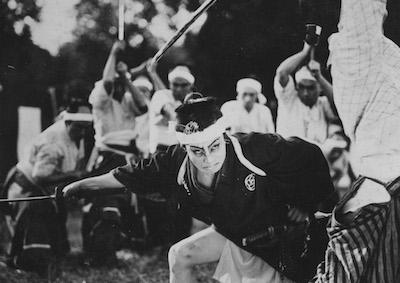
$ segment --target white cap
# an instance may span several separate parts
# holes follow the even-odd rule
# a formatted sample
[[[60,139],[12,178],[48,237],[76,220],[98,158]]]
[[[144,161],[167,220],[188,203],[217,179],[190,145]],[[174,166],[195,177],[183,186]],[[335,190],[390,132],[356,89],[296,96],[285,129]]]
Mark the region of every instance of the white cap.
[[[295,79],[297,83],[303,80],[307,80],[316,81],[316,78],[314,77],[306,66],[303,66],[300,70],[296,72],[295,77]]]
[[[254,79],[250,78],[242,78],[244,79],[240,79],[237,83],[236,88],[237,93],[242,93],[246,91],[246,89],[250,89],[249,88],[254,90],[259,94],[260,94],[262,90],[262,86],[260,82]]]
[[[191,73],[189,69],[185,66],[177,66],[168,74],[168,78],[169,82],[171,82],[177,78],[181,78],[186,80],[187,81],[191,84],[194,84],[195,80],[194,76]]]

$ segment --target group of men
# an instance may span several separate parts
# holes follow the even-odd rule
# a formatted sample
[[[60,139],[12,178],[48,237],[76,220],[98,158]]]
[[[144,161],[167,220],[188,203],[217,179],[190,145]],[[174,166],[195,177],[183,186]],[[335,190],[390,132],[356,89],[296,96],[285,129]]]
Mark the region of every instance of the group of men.
[[[342,0],[339,31],[330,37],[330,60],[333,86],[323,77],[319,63],[310,58],[312,47],[306,39],[302,50],[286,59],[277,69],[274,85],[278,106],[275,126],[259,81],[251,77],[240,79],[236,86],[237,98],[219,107],[215,100],[194,91],[195,78],[186,65],[177,66],[168,73],[169,89],[165,88],[153,65],[146,62],[129,73],[126,64],[117,61],[118,53],[124,49],[124,42],[115,42],[106,64],[102,79],[97,82],[89,98],[93,115],[84,107],[73,105],[60,116],[59,120],[33,141],[29,155],[18,163],[10,173],[4,185],[3,198],[52,194],[56,184],[64,183],[56,193],[56,201],[11,203],[3,209],[12,239],[9,255],[11,265],[45,274],[53,262],[68,251],[65,226],[66,212],[63,200],[75,197],[85,199],[83,226],[84,249],[91,261],[102,263],[113,257],[124,241],[139,235],[151,235],[155,244],[172,245],[169,252],[170,282],[194,282],[193,265],[218,261],[214,277],[221,282],[392,282],[400,281],[399,243],[397,223],[399,212],[398,196],[400,161],[399,132],[400,48],[383,35],[383,23],[386,13],[386,0]],[[95,132],[95,147],[86,167],[80,162],[84,157],[82,137],[93,121]],[[317,210],[333,210],[327,229],[328,242],[318,230]],[[204,222],[208,227],[190,236],[192,217]],[[350,162],[358,179],[351,180]]]

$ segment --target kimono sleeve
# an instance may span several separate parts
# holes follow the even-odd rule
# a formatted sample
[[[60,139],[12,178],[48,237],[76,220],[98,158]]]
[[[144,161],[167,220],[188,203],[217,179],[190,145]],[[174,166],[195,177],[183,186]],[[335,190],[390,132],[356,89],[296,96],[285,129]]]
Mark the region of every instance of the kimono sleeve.
[[[285,202],[292,204],[309,211],[315,211],[320,203],[330,197],[334,190],[327,162],[321,150],[317,145],[307,142],[296,137],[293,137],[281,143],[281,154],[279,158],[279,165],[272,171],[273,179],[280,185],[276,187],[281,189],[281,196]]]
[[[112,171],[113,176],[122,184],[133,193],[143,194],[160,193],[167,197],[171,193],[171,189],[177,185],[176,177],[177,175],[177,166],[179,166],[179,161],[175,157],[175,152],[174,147],[170,147],[167,151],[158,152],[150,158],[141,160],[134,164],[129,164],[117,168]]]
[[[329,197],[333,191],[333,187],[327,162],[322,152],[319,147],[313,144],[296,137],[285,139],[278,135],[265,134],[267,135],[257,135],[258,152],[259,160],[262,169],[264,169],[270,181],[270,185],[267,189],[270,196],[279,201],[300,207],[308,211],[315,211],[318,205]]]

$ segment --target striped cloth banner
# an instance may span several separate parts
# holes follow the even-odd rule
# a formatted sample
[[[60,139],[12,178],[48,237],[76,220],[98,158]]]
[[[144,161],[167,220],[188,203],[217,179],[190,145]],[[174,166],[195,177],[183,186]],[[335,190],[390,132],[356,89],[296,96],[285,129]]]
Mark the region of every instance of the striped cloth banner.
[[[317,270],[317,274],[311,282],[317,282],[342,283],[346,282],[375,283],[395,283],[400,282],[399,271],[400,257],[399,253],[400,241],[399,237],[400,219],[400,200],[399,196],[400,186],[400,178],[385,186],[392,197],[390,203],[380,204],[373,204],[363,207],[359,213],[350,224],[344,225],[335,225],[333,220],[331,227],[328,228],[329,240],[324,262],[320,264]],[[340,203],[335,210],[339,209],[355,194],[362,183],[367,178],[361,177],[354,184],[350,192]]]

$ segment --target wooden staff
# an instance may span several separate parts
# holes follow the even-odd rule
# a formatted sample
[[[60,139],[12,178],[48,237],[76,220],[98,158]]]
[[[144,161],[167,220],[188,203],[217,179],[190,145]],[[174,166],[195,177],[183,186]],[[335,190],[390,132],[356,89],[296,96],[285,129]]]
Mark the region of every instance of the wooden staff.
[[[194,12],[192,18],[188,20],[186,24],[177,31],[162,47],[153,57],[151,61],[151,65],[157,63],[160,59],[171,46],[182,36],[197,19],[213,5],[214,5],[217,0],[207,0]]]
[[[124,11],[125,5],[124,0],[119,0],[118,9],[118,38],[120,41],[124,40],[124,15],[125,17]]]
[[[52,200],[56,198],[55,195],[50,195],[48,196],[43,196],[27,197],[23,198],[5,199],[0,199],[0,203],[9,202],[15,202],[32,201],[37,201],[48,200]]]

